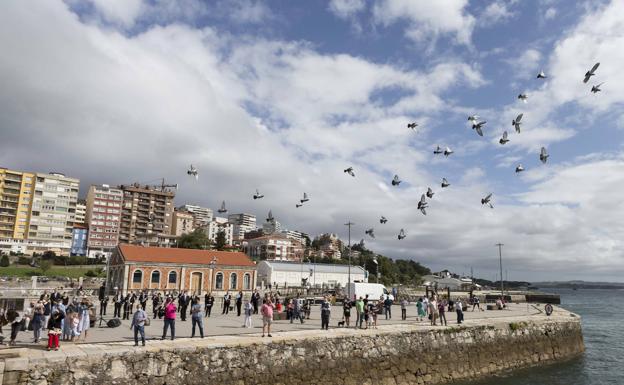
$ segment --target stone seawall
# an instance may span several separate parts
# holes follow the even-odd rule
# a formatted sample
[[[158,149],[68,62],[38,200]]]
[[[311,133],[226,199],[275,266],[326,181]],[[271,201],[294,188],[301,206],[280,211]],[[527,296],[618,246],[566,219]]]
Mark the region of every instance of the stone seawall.
[[[0,384],[175,384],[179,385],[191,383],[230,385],[261,384],[273,385],[350,384],[440,384],[459,379],[476,378],[510,369],[570,358],[584,350],[580,319],[568,313],[566,317],[492,320],[484,325],[445,328],[416,325],[390,325],[374,330],[333,329],[328,332],[308,331],[283,333],[270,339],[253,336],[224,336],[199,339],[181,339],[174,341],[151,341],[146,348],[135,348],[126,343],[86,344],[56,352],[45,352],[28,349],[13,352],[18,356],[0,361]]]

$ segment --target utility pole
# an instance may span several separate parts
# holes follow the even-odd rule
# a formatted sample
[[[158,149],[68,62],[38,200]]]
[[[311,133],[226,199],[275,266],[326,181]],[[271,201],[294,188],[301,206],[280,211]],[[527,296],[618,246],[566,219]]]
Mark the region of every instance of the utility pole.
[[[348,271],[348,283],[347,287],[348,295],[348,301],[351,301],[351,292],[350,288],[351,278],[351,252],[350,254],[351,248],[351,240],[350,238],[351,226],[355,224],[349,221],[344,225],[349,227],[348,228],[348,264],[349,262]]]
[[[500,270],[501,290],[501,300],[503,299],[504,293],[503,275],[502,262],[502,246],[504,246],[504,244],[500,243],[498,243],[494,246],[497,246],[499,250],[499,260]]]

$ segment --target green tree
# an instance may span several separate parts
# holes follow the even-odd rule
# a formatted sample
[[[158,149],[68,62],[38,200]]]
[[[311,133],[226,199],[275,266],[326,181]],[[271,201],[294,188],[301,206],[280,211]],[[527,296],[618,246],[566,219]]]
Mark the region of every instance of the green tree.
[[[205,249],[210,247],[210,241],[206,233],[203,229],[199,228],[190,233],[184,234],[178,239],[177,245],[179,248],[196,249]]]
[[[47,260],[52,260],[56,257],[56,253],[53,251],[48,250],[42,254],[42,259]]]
[[[0,267],[8,267],[10,264],[8,256],[6,254],[2,254],[2,255],[0,258]]]
[[[47,260],[42,260],[41,262],[40,260],[39,266],[42,272],[42,275],[46,275],[47,271],[51,268],[52,264],[51,261]]]
[[[215,248],[218,250],[223,250],[225,247],[227,242],[226,239],[226,235],[224,231],[222,230],[220,230],[217,234],[215,241]]]

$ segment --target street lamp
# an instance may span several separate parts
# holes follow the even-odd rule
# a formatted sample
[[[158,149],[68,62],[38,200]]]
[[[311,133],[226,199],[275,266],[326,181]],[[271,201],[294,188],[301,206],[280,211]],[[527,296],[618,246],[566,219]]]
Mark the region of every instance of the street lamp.
[[[379,283],[379,267],[377,258],[376,257],[373,259],[373,263],[375,263],[376,267],[376,282]]]
[[[501,300],[503,300],[504,293],[503,276],[502,271],[503,273],[502,266],[502,247],[505,244],[499,243],[494,246],[497,246],[499,250],[499,264],[500,268],[501,292]]]
[[[355,224],[349,221],[344,225],[349,227],[348,228],[348,264],[349,262],[348,271],[348,283],[347,287],[348,295],[348,299],[350,302],[351,298],[351,289],[350,285],[351,281],[351,243],[351,239],[350,238],[351,226]]]

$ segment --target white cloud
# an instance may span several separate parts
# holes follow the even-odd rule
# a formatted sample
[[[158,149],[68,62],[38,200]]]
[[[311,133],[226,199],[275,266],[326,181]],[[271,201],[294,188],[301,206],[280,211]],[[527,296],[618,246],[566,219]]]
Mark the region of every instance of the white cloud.
[[[544,13],[544,18],[545,20],[549,20],[554,19],[557,14],[558,13],[556,8],[554,7],[549,7]]]
[[[107,22],[115,24],[119,24],[125,27],[130,27],[134,24],[135,20],[140,14],[144,5],[142,0],[89,0]]]
[[[268,6],[262,0],[228,0],[221,3],[221,7],[224,8],[230,20],[240,24],[250,23],[255,24],[266,22],[272,18],[272,13]]]
[[[491,3],[485,8],[483,12],[479,18],[479,26],[489,26],[494,25],[507,20],[513,17],[514,13],[509,10],[509,5],[506,1],[502,0],[496,0]]]
[[[366,4],[365,0],[330,0],[328,8],[332,13],[338,17],[345,19],[351,18],[351,17],[365,9]]]
[[[466,12],[467,0],[439,0],[435,1],[417,0],[382,0],[375,3],[373,10],[374,17],[377,23],[387,26],[399,22],[406,22],[405,35],[416,42],[424,42],[429,39],[436,39],[441,36],[449,34],[454,36],[457,43],[462,44],[470,44],[472,34],[475,24],[475,18]]]

